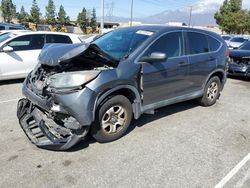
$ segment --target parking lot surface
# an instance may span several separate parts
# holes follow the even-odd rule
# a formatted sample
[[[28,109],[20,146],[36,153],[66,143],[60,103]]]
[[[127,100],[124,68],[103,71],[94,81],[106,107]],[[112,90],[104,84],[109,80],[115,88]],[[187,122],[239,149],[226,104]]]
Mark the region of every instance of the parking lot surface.
[[[155,115],[143,115],[139,120],[133,121],[128,134],[119,140],[108,144],[99,144],[90,138],[80,143],[68,152],[54,152],[40,149],[31,144],[19,126],[16,116],[16,109],[17,99],[22,97],[21,91],[22,81],[2,82],[0,88],[0,187],[84,187],[213,187],[217,184],[250,153],[250,82],[236,79],[229,79],[219,101],[216,105],[208,108],[200,107],[193,101],[186,102],[170,106],[157,110]],[[245,160],[242,166],[232,173],[230,178],[224,181],[225,187],[250,187],[250,161]]]

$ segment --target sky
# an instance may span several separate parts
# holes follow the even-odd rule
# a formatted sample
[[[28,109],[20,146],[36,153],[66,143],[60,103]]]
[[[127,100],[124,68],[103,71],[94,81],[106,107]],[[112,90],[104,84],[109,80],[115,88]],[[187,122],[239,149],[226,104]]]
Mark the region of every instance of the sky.
[[[199,11],[197,12],[206,11],[209,9],[209,5],[213,4],[218,4],[218,9],[221,3],[222,4],[223,0],[134,0],[134,17],[141,18],[157,14],[166,10],[173,10],[184,9],[190,6],[194,6],[194,11]],[[60,5],[63,5],[67,13],[71,20],[75,20],[78,14],[81,10],[84,7],[91,10],[91,9],[96,8],[97,16],[100,16],[101,6],[101,0],[54,0],[56,7],[57,12]],[[105,15],[113,14],[113,16],[124,17],[130,17],[131,1],[133,0],[104,0],[105,4]],[[26,11],[29,12],[33,0],[12,0],[17,7],[17,11],[20,11],[21,6],[23,5]],[[39,6],[44,16],[45,11],[45,7],[49,0],[37,0]],[[250,9],[250,0],[243,0],[243,7]],[[112,10],[111,6],[113,8],[113,12]]]

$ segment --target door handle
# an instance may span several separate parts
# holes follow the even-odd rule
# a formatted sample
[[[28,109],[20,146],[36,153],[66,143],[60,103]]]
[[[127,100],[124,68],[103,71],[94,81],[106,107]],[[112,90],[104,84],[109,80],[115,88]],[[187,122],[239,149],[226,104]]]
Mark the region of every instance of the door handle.
[[[183,66],[187,66],[188,64],[188,63],[183,61],[183,62],[178,63],[178,66],[183,67]]]

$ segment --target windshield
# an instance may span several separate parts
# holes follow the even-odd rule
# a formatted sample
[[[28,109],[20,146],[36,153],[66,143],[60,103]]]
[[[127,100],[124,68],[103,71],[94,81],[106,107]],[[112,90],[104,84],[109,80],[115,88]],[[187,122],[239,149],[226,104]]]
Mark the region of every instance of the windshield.
[[[242,43],[246,41],[247,39],[240,37],[236,37],[232,39],[231,38],[231,42],[238,42]]]
[[[125,57],[129,55],[134,51],[145,41],[152,35],[155,33],[153,31],[149,31],[132,28],[128,28],[128,29],[115,30],[115,31],[108,33],[94,41],[94,45],[95,44],[103,51],[117,60],[120,60]]]
[[[228,36],[223,36],[221,37],[225,40],[228,40],[232,37]]]
[[[9,33],[4,33],[6,34],[0,35],[0,43],[1,43],[10,38],[13,37],[13,34]]]
[[[246,42],[238,49],[245,50],[250,50],[250,41]]]

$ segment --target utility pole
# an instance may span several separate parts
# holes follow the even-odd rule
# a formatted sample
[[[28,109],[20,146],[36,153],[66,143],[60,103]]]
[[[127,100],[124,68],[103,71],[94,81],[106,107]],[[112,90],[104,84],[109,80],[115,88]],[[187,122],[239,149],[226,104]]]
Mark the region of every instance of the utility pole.
[[[104,0],[101,0],[101,31],[103,31],[104,27]]]
[[[193,6],[190,6],[190,10],[189,21],[189,28],[191,25],[192,16]]]
[[[133,22],[133,0],[131,0],[131,15],[130,26],[132,26]]]

